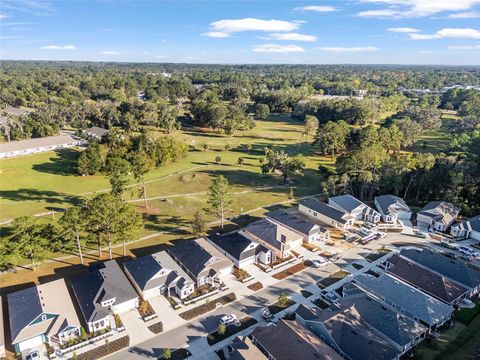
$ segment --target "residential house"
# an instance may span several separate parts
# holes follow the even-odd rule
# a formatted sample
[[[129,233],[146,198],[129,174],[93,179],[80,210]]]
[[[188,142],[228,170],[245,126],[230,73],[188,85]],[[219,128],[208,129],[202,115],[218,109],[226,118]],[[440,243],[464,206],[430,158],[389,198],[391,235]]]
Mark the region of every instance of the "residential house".
[[[342,358],[350,360],[386,360],[399,359],[402,353],[397,346],[393,345],[391,340],[374,328],[368,323],[362,319],[362,315],[358,310],[351,302],[344,301],[339,305],[333,305],[323,310],[316,308],[307,308],[297,313],[297,316],[304,326],[341,355]],[[386,325],[382,325],[382,330],[386,328]],[[390,330],[389,334],[393,334],[394,330]],[[380,321],[375,320],[375,324]]]
[[[376,297],[380,301],[393,308],[412,319],[420,322],[432,329],[434,329],[449,320],[453,311],[453,307],[448,305],[425,293],[385,273],[381,272],[377,275],[367,274],[357,275],[352,281],[365,291]]]
[[[304,214],[321,222],[330,226],[344,230],[346,230],[354,224],[354,219],[351,215],[344,211],[338,209],[332,206],[322,202],[313,198],[309,198],[299,202],[299,211]]]
[[[330,231],[323,227],[313,223],[307,220],[300,216],[293,214],[281,209],[269,212],[265,214],[266,218],[283,226],[301,235],[304,243],[313,243],[324,242],[330,239]]]
[[[437,231],[444,232],[451,226],[456,219],[460,212],[460,208],[450,203],[442,201],[431,201],[423,208],[417,213],[417,224],[425,226]]]
[[[4,326],[5,326],[3,318],[3,309],[2,298],[0,295],[0,359],[2,359],[6,357],[5,346],[5,341]]]
[[[381,214],[377,211],[362,202],[351,195],[347,194],[329,198],[328,204],[342,211],[346,212],[352,216],[356,221],[365,221],[373,223],[378,223],[381,219]]]
[[[285,320],[281,319],[275,326],[257,327],[250,336],[254,344],[271,360],[291,360],[292,358],[306,360],[341,360],[342,358],[324,342],[296,321]]]
[[[470,297],[476,294],[480,293],[480,269],[465,263],[464,261],[453,259],[434,251],[425,249],[408,248],[410,249],[402,249],[399,255],[413,262],[418,265],[427,269],[441,276],[444,276],[456,283],[456,284],[464,287],[469,290],[468,295]]]
[[[127,262],[123,264],[127,277],[132,283],[134,287],[143,299],[146,300],[159,295],[165,295],[170,297],[175,295],[182,299],[186,298],[194,292],[194,283],[178,264],[170,257],[166,251],[162,251],[154,254],[135,259]]]
[[[452,281],[445,277],[432,272],[426,268],[422,267],[407,259],[397,255],[392,255],[385,263],[386,271],[390,274],[416,288],[444,302],[449,305],[454,306],[468,296],[468,289]]]
[[[456,238],[471,238],[480,241],[480,214],[462,222],[455,224],[451,226],[450,231],[451,235]]]
[[[382,220],[386,223],[395,223],[399,220],[410,220],[412,213],[410,209],[403,199],[393,195],[388,194],[375,197],[374,202],[377,209],[380,213],[382,217]]]
[[[221,286],[221,277],[231,273],[233,269],[233,262],[226,257],[217,249],[204,238],[189,241],[170,247],[167,251],[186,273],[193,279],[197,286],[202,286],[208,284],[217,287]]]
[[[16,353],[20,353],[26,350],[34,348],[44,344],[52,346],[56,344],[59,345],[72,338],[80,336],[80,323],[66,285],[63,279],[50,282],[15,292],[7,295],[8,308],[10,324],[10,329],[12,344]]]
[[[252,341],[249,337],[245,336],[243,337],[238,337],[234,338],[233,342],[224,349],[224,354],[227,360],[269,360]]]
[[[5,143],[0,143],[0,159],[14,157],[60,149],[68,148],[84,144],[85,142],[66,134],[61,134],[61,135],[39,138],[34,138],[25,140],[13,141]]]
[[[239,231],[240,234],[272,251],[272,257],[271,262],[274,262],[278,259],[285,259],[291,257],[291,251],[303,244],[303,237],[299,234],[283,226],[276,222],[271,221],[267,219],[263,219],[250,224],[243,229]]]
[[[110,313],[119,314],[129,311],[138,307],[139,299],[137,294],[125,275],[115,260],[110,260],[101,264],[99,269],[92,269],[86,274],[75,278],[71,280],[71,287],[81,311],[84,321],[89,332],[93,332],[108,328],[114,325],[111,321]]]
[[[87,129],[83,132],[83,135],[90,140],[95,140],[100,141],[108,134],[108,130],[100,127],[94,126]]]
[[[249,265],[257,263],[261,263],[267,265],[271,263],[272,257],[272,251],[242,235],[239,231],[221,236],[217,235],[207,237],[206,239],[226,257],[233,262],[236,267],[240,269],[244,269]]]

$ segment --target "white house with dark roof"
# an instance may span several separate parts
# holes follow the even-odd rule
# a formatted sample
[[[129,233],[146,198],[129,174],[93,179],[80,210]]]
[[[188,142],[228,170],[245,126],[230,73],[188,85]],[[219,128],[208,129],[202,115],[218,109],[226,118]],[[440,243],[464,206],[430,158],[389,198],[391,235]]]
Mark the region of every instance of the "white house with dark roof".
[[[356,221],[365,221],[373,223],[378,223],[381,219],[381,215],[380,213],[351,195],[349,193],[344,195],[335,196],[329,198],[328,204],[342,211],[346,212],[352,216]]]
[[[34,138],[25,140],[13,141],[5,143],[0,143],[0,159],[8,158],[43,152],[73,147],[87,143],[83,140],[78,139],[66,134],[59,134],[61,135],[39,138]]]
[[[347,212],[332,206],[320,201],[313,198],[309,198],[299,202],[299,208],[300,213],[304,214],[323,223],[339,229],[346,230],[351,227],[354,223],[355,218]]]
[[[64,279],[60,279],[55,281],[32,287],[13,293],[7,295],[11,337],[12,345],[17,353],[36,347],[42,344],[49,344],[50,346],[59,345],[72,338],[80,336],[80,323],[66,285]]]
[[[219,251],[234,263],[235,266],[240,269],[244,269],[251,264],[261,263],[268,266],[271,262],[273,257],[271,250],[266,248],[257,242],[255,242],[243,235],[239,231],[221,236],[215,235],[207,237],[206,240],[214,246]]]
[[[438,231],[445,232],[453,223],[456,219],[460,212],[460,208],[450,203],[443,201],[431,201],[417,213],[417,223],[422,225],[433,229]]]
[[[327,229],[303,218],[297,215],[293,214],[281,209],[272,211],[265,214],[266,218],[283,226],[297,233],[303,237],[303,243],[313,243],[322,242],[326,241],[330,239],[330,231]]]
[[[108,130],[97,126],[92,126],[94,127],[87,128],[83,133],[83,135],[87,138],[91,140],[96,140],[101,141],[105,135],[106,136],[108,134]]]
[[[382,216],[382,220],[386,223],[395,223],[399,220],[410,220],[412,213],[410,209],[403,199],[399,197],[392,195],[388,194],[375,197],[374,202],[377,209]]]
[[[166,295],[170,297],[175,295],[182,299],[186,298],[194,292],[194,283],[175,261],[170,257],[166,251],[162,251],[157,253],[132,260],[123,264],[127,277],[132,283],[134,287],[143,299],[146,300],[159,295]]]
[[[250,224],[240,231],[240,234],[272,251],[272,257],[271,262],[275,262],[277,258],[282,259],[286,259],[291,255],[291,251],[303,244],[303,236],[283,226],[278,223],[265,218]]]
[[[462,222],[452,225],[450,229],[450,234],[456,238],[469,238],[477,240],[480,240],[480,214]]]
[[[71,286],[89,332],[93,332],[107,328],[114,325],[111,321],[110,313],[120,314],[138,307],[139,301],[138,295],[129,281],[115,260],[110,260],[100,264],[100,268],[90,271],[87,274],[71,279]]]

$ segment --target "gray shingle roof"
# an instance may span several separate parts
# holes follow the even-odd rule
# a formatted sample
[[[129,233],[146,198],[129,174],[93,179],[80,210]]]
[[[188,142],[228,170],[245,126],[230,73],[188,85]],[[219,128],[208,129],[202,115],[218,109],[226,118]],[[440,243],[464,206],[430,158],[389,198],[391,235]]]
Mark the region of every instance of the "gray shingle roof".
[[[280,209],[281,210],[272,211],[265,214],[265,216],[298,232],[305,236],[312,235],[319,232],[321,230],[319,226],[304,219],[288,212]]]
[[[300,239],[301,236],[288,229],[277,223],[266,219],[262,219],[253,223],[252,223],[245,227],[244,231],[267,243],[276,249],[281,250],[282,248],[281,235],[285,236],[285,242],[292,240]]]
[[[339,223],[344,224],[348,221],[344,217],[347,215],[346,212],[342,211],[331,206],[325,203],[315,199],[311,198],[300,201],[300,204],[306,207],[324,215],[338,222]]]
[[[211,241],[217,246],[223,250],[234,258],[238,260],[242,260],[250,257],[256,254],[256,248],[248,249],[248,248],[253,242],[249,239],[245,237],[238,232],[233,233],[221,236],[215,235],[207,237]]]
[[[403,211],[410,211],[409,207],[408,206],[403,199],[393,195],[387,194],[388,195],[383,195],[375,197],[375,200],[380,208],[383,214],[388,214],[391,212],[389,208],[391,206],[392,206],[403,209]]]
[[[344,194],[346,195],[342,195],[331,197],[330,200],[332,201],[342,209],[347,212],[351,213],[352,211],[358,207],[362,206],[366,206],[366,205],[356,198],[349,194]]]
[[[38,292],[35,286],[6,295],[7,297],[10,325],[11,337],[12,341],[17,338],[20,332],[43,312]]]
[[[391,264],[387,269],[388,273],[392,274],[402,280],[443,301],[447,303],[451,303],[466,293],[468,290],[444,277],[434,273],[404,258],[397,255],[394,255],[387,260]]]
[[[433,218],[433,219],[438,222],[449,225],[458,215],[461,209],[450,203],[442,201],[431,201],[420,210],[419,214]]]
[[[71,280],[71,285],[85,320],[89,322],[104,318],[108,315],[108,309],[100,305],[103,300],[107,300],[112,298],[116,298],[116,304],[122,303],[137,298],[137,294],[121,269],[114,259],[103,263],[103,267]]]
[[[399,254],[415,262],[466,286],[470,288],[475,288],[480,285],[480,269],[474,267],[467,264],[462,261],[453,259],[427,249],[420,250],[418,249],[403,249]]]
[[[382,272],[378,277],[366,274],[359,275],[355,277],[355,282],[359,284],[365,290],[380,298],[384,298],[386,303],[391,305],[396,304],[404,310],[406,315],[412,318],[416,317],[430,326],[432,326],[449,317],[453,311],[452,307],[400,281]]]
[[[27,139],[25,140],[13,141],[6,143],[0,143],[0,153],[5,153],[15,151],[21,151],[51,146],[57,146],[70,144],[81,143],[81,141],[76,139],[69,135],[61,134],[61,135],[38,138]]]
[[[85,133],[90,136],[93,136],[101,138],[102,137],[108,133],[108,130],[100,127],[94,126],[85,130]]]
[[[163,285],[168,286],[173,285],[183,277],[186,281],[191,280],[188,276],[174,260],[168,255],[166,251],[162,251],[157,253],[129,261],[123,265],[142,291],[160,287]],[[163,269],[169,270],[164,276],[158,276],[158,273]]]

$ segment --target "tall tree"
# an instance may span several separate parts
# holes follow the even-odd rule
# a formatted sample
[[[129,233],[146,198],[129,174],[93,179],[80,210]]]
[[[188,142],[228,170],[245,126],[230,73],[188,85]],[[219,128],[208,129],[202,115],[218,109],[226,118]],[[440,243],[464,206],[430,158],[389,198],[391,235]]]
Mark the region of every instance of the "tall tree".
[[[220,175],[215,178],[212,184],[209,188],[208,197],[207,203],[209,208],[205,210],[214,215],[221,220],[221,226],[223,230],[224,225],[225,217],[226,213],[230,211],[231,201],[229,195],[229,185],[228,181],[224,176]]]
[[[199,236],[205,232],[206,228],[206,222],[201,211],[199,209],[194,215],[191,225],[193,235]]]
[[[131,169],[131,166],[129,162],[123,158],[119,156],[108,156],[106,164],[106,172],[108,176],[111,187],[111,191],[113,195],[121,197],[128,183],[127,177]]]
[[[68,248],[70,244],[74,243],[77,248],[78,254],[81,264],[85,264],[84,263],[82,248],[82,242],[87,226],[87,215],[85,209],[80,206],[75,206],[68,208],[60,219],[59,224],[62,230],[62,234],[66,241],[66,245]]]
[[[141,187],[140,196],[143,196],[145,209],[148,210],[147,196],[145,180],[145,174],[152,169],[154,164],[148,155],[144,152],[134,153],[131,160],[133,174],[136,180],[141,183]]]
[[[305,124],[303,134],[308,142],[309,136],[314,136],[316,133],[318,129],[319,125],[319,119],[312,115],[307,115],[305,120]]]

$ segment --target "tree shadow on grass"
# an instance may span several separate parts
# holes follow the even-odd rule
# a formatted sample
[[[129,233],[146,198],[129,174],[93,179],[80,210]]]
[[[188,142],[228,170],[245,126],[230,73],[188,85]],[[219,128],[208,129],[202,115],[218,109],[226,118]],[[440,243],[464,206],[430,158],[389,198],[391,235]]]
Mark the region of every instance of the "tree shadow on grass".
[[[80,197],[73,195],[64,194],[57,192],[44,190],[30,189],[22,188],[24,189],[10,190],[0,190],[0,198],[12,201],[43,201],[50,204],[62,204],[66,203],[77,204],[80,202]]]
[[[33,170],[46,173],[58,175],[67,176],[78,175],[76,167],[76,161],[79,151],[72,149],[61,149],[55,151],[56,156],[49,158],[49,162],[38,164],[34,164],[32,167]]]
[[[159,232],[166,231],[173,231],[178,234],[182,235],[189,234],[186,230],[180,228],[190,225],[190,222],[186,219],[182,218],[179,216],[173,216],[153,214],[143,214],[144,224],[144,228],[148,230]]]

